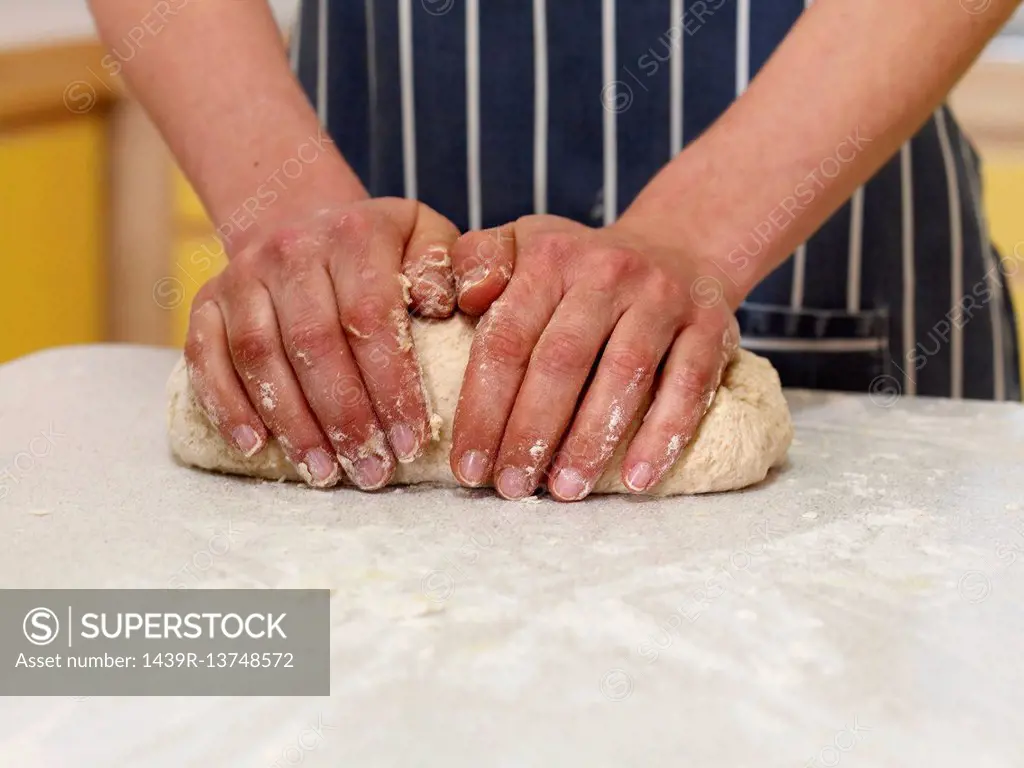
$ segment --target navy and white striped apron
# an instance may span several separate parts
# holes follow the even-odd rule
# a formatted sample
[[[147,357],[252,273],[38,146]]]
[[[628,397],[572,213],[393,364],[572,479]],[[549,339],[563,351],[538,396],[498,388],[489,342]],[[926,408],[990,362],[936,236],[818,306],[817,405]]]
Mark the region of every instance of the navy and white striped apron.
[[[556,214],[595,226],[610,223],[664,164],[708,127],[746,86],[806,7],[803,0],[410,0],[305,0],[293,37],[293,66],[335,142],[373,196],[416,196],[464,229],[496,226],[533,212]],[[1006,275],[1021,266],[1019,258],[1000,259],[989,239],[980,199],[979,159],[945,106],[848,203],[755,290],[738,313],[744,346],[770,358],[786,386],[993,399],[1021,399],[1016,337]],[[762,246],[753,238],[741,248],[752,254]]]

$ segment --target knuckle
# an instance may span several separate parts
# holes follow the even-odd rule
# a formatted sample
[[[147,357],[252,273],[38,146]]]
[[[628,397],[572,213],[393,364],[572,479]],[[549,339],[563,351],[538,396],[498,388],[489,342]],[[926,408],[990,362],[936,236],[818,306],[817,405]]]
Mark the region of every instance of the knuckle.
[[[201,366],[211,347],[211,340],[209,333],[212,328],[211,315],[219,311],[212,302],[199,303],[198,299],[193,305],[183,349],[183,353],[189,364]]]
[[[340,415],[331,421],[331,425],[326,429],[327,437],[338,452],[342,455],[357,459],[359,450],[371,433],[369,418],[367,413],[358,406],[350,406]],[[368,408],[368,403],[365,399],[356,405],[365,403]]]
[[[310,255],[308,240],[296,229],[284,229],[276,231],[270,235],[261,249],[252,256],[254,260],[260,257],[271,256],[274,261],[288,264],[300,261],[306,261]]]
[[[184,357],[190,366],[203,367],[205,358],[208,347],[208,342],[202,334],[197,333],[193,326],[189,331],[186,337],[183,350]]]
[[[596,262],[591,268],[590,279],[593,286],[598,290],[610,290],[614,288],[626,277],[635,270],[639,262],[639,254],[631,249],[623,248],[613,248],[601,252]]]
[[[354,301],[342,306],[340,314],[344,326],[349,332],[358,337],[365,338],[377,333],[385,324],[387,315],[387,308],[384,301],[377,294],[365,294]]]
[[[613,379],[619,381],[634,382],[638,383],[650,379],[656,367],[657,362],[651,354],[632,348],[625,348],[610,352],[602,362]]]
[[[233,355],[240,365],[247,367],[260,367],[274,356],[276,349],[273,337],[267,329],[260,327],[239,329],[229,336],[230,344]]]
[[[677,281],[671,277],[662,270],[658,269],[651,274],[647,282],[647,294],[651,301],[660,305],[671,304],[683,307],[683,293]]]
[[[340,345],[337,331],[329,325],[320,321],[310,320],[295,324],[288,332],[290,348],[294,355],[299,354],[311,360],[317,360],[325,358],[337,352]]]
[[[599,451],[600,442],[592,431],[580,425],[575,425],[570,433],[559,447],[556,457],[556,463],[561,466],[585,467],[592,463],[594,457]]]
[[[219,275],[204,283],[198,290],[193,300],[191,309],[192,313],[199,311],[205,304],[214,299],[218,292],[220,281]]]
[[[700,315],[696,320],[692,330],[701,334],[701,348],[710,356],[716,355],[723,349],[731,349],[739,344],[739,326],[731,312],[711,311]]]
[[[246,250],[238,254],[228,265],[218,278],[221,283],[218,287],[218,294],[232,296],[242,292],[256,280],[256,276],[262,259],[262,254],[266,252],[266,245],[262,248]]]
[[[604,256],[604,261],[611,267],[620,272],[625,273],[635,269],[641,260],[640,253],[631,248],[619,247],[608,249]]]
[[[397,350],[390,348],[385,344],[378,343],[373,345],[362,361],[362,373],[369,386],[376,387],[383,385],[373,375],[383,376],[385,371],[391,366],[393,359],[397,362],[400,370],[404,366],[403,351],[400,347]],[[411,373],[413,369],[407,369]]]
[[[565,330],[557,330],[548,333],[536,349],[531,362],[543,374],[554,376],[576,375],[582,370],[588,370],[593,359],[582,335],[578,332]]]
[[[374,234],[381,222],[381,217],[376,213],[366,208],[357,207],[332,217],[327,224],[327,231],[333,241],[350,244],[355,243],[363,243],[369,240]]]
[[[529,254],[548,262],[562,262],[576,249],[576,239],[568,233],[556,231],[539,232],[531,238],[525,250]]]
[[[668,377],[668,385],[688,400],[697,400],[704,396],[709,386],[709,375],[705,372],[689,366],[684,366],[671,372]]]
[[[537,468],[546,464],[551,451],[550,436],[536,431],[530,427],[516,435],[506,444],[502,444],[501,455],[498,464],[532,467]]]
[[[511,360],[516,361],[525,359],[530,355],[531,347],[529,339],[523,327],[511,314],[503,314],[489,319],[484,332],[483,348],[487,357],[499,362]]]
[[[726,322],[724,330],[722,332],[722,346],[731,353],[739,346],[740,340],[740,331],[738,322],[735,315],[730,314]]]

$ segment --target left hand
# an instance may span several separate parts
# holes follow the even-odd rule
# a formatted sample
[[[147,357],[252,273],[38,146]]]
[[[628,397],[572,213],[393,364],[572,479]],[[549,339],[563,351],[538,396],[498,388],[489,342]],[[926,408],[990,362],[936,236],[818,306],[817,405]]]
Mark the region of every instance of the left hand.
[[[451,251],[462,311],[483,316],[475,336],[455,418],[451,468],[462,484],[477,487],[492,478],[500,494],[511,500],[531,495],[548,471],[548,490],[560,501],[580,500],[589,494],[651,390],[656,396],[625,457],[621,480],[633,492],[643,492],[659,483],[691,440],[738,345],[739,333],[732,306],[740,297],[726,295],[724,274],[713,262],[682,247],[658,242],[639,223],[625,219],[599,230],[556,216],[529,216],[498,230],[466,233]]]

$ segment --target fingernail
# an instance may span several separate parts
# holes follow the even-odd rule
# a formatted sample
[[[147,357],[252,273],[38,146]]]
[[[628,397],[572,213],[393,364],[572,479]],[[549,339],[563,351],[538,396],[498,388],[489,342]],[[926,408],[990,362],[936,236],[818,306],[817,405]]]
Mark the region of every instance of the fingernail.
[[[587,493],[588,489],[587,485],[580,473],[575,470],[570,468],[559,470],[551,486],[552,492],[560,498],[568,500],[576,500],[581,498]]]
[[[399,461],[403,463],[409,462],[415,459],[419,447],[414,431],[406,424],[396,424],[389,431],[389,436],[391,445]]]
[[[650,463],[644,462],[638,462],[628,473],[626,479],[626,484],[629,489],[635,491],[642,491],[647,489],[653,478],[654,473],[653,468]]]
[[[489,276],[489,269],[484,266],[480,266],[473,269],[465,275],[458,282],[458,294],[460,299],[464,292],[474,287],[484,281]]]
[[[236,445],[246,458],[253,456],[261,447],[261,442],[256,432],[249,425],[241,425],[234,428],[231,434]]]
[[[483,483],[487,467],[487,459],[486,454],[481,451],[475,450],[471,450],[464,453],[458,465],[461,482],[471,486],[478,486]]]
[[[333,484],[337,479],[339,469],[337,464],[327,452],[320,448],[314,448],[306,454],[304,462],[314,485],[323,486]]]
[[[506,498],[511,499],[519,499],[528,495],[530,490],[529,478],[525,470],[517,468],[507,468],[500,473],[497,483],[497,488],[500,494]]]
[[[370,456],[356,461],[353,466],[353,481],[363,490],[375,490],[383,485],[387,478],[386,468],[382,461],[376,456]]]

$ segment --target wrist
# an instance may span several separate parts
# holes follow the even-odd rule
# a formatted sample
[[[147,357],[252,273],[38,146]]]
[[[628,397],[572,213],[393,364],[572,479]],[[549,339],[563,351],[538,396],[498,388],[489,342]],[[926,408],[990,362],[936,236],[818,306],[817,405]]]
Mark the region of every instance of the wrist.
[[[703,272],[720,281],[729,305],[736,309],[761,280],[780,264],[806,236],[803,231],[809,224],[803,212],[798,214],[781,210],[776,194],[768,185],[751,185],[749,169],[735,162],[729,150],[730,142],[713,129],[683,152],[647,185],[622,217],[625,225],[662,245],[684,253],[703,264]]]
[[[341,181],[324,179],[322,183],[311,183],[299,189],[281,189],[269,183],[253,196],[262,204],[258,209],[252,201],[244,202],[231,214],[217,223],[216,230],[230,258],[284,228],[302,227],[325,211],[339,209],[368,198],[367,193],[361,187],[356,188]]]
[[[306,220],[324,209],[339,207],[369,198],[365,188],[334,147],[326,133],[318,129],[304,139],[291,143],[291,152],[274,153],[274,159],[260,162],[242,183],[236,184],[230,192],[208,206],[217,233],[229,254],[233,255],[282,227]]]
[[[753,249],[734,235],[739,224],[729,210],[727,200],[717,201],[712,183],[711,166],[696,154],[684,164],[682,155],[649,183],[619,219],[615,226],[628,231],[664,250],[679,253],[681,257],[694,261],[699,272],[712,278],[721,284],[723,293],[729,306],[736,309],[770,269],[764,266],[771,257],[769,248]]]

